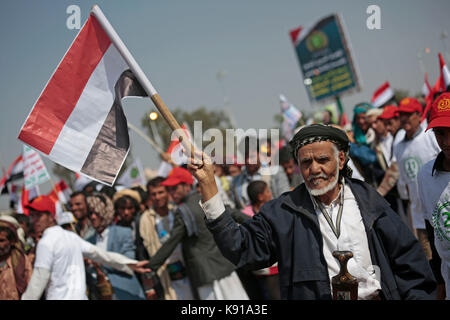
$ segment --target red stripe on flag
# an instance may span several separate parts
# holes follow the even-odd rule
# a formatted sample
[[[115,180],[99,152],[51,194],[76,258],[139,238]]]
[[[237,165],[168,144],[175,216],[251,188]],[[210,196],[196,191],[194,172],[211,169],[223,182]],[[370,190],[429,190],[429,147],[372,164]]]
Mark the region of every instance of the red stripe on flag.
[[[61,131],[65,123],[75,107],[89,79],[111,43],[111,41],[95,17],[91,15],[57,68],[35,105],[19,135],[19,139],[23,141],[44,153],[49,154]]]
[[[386,90],[390,87],[389,82],[384,82],[386,83],[382,83],[384,84],[378,88],[373,95],[372,100],[373,103],[379,95],[380,95]]]

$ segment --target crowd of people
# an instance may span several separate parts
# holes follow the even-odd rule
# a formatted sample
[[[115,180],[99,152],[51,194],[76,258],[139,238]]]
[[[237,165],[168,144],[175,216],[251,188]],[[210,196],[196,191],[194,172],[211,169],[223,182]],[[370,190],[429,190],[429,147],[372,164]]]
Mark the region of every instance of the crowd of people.
[[[437,94],[429,111],[425,113],[425,104],[412,96],[374,108],[369,102],[354,106],[352,124],[341,127],[330,111],[325,110],[323,118],[312,119],[297,129],[293,138],[275,151],[254,137],[244,138],[245,163],[213,163],[204,155],[203,161],[180,165],[175,165],[167,177],[153,176],[145,186],[111,187],[91,182],[72,193],[64,211],[57,212],[54,201],[44,194],[33,199],[28,204],[29,215],[14,212],[0,216],[0,299],[185,300],[221,300],[332,299],[331,278],[340,272],[340,265],[332,253],[337,250],[350,250],[353,254],[347,270],[358,279],[358,299],[380,300],[401,299],[444,299],[450,297],[450,225],[450,92]],[[278,153],[279,164],[269,162],[271,151]],[[255,148],[251,148],[251,139],[256,139]],[[269,157],[260,158],[264,151]]]

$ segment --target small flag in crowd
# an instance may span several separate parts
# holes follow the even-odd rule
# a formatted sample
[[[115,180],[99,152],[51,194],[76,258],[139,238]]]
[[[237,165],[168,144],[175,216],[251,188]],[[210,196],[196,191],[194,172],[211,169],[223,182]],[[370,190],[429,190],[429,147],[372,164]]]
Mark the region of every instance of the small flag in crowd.
[[[445,62],[441,53],[438,54],[440,66],[440,78],[441,86],[440,91],[445,92],[450,85],[450,73],[448,68]]]
[[[170,143],[168,148],[166,152],[170,155],[172,160],[179,166],[188,162],[187,157],[183,151],[183,147],[179,140],[180,139],[173,139]],[[162,161],[158,170],[158,176],[167,177],[173,168],[172,165],[165,161]],[[185,134],[191,143],[193,143],[192,139],[192,135],[187,124],[183,123],[181,126]]]
[[[376,90],[373,95],[371,101],[372,105],[376,107],[380,107],[388,102],[394,97],[394,93],[390,86],[389,82],[386,82]]]
[[[283,115],[283,121],[282,128],[283,136],[286,141],[290,141],[293,135],[294,130],[296,127],[298,122],[302,116],[302,113],[292,104],[287,100],[285,96],[281,94],[280,97],[280,103],[281,111]]]
[[[26,215],[29,215],[29,210],[27,207],[31,200],[35,198],[40,195],[40,191],[38,185],[35,186],[30,188],[29,190],[25,189],[25,188],[24,184],[22,188],[21,187],[21,192],[18,203],[17,210],[18,213],[22,213]]]
[[[9,193],[8,190],[8,184],[16,180],[24,178],[23,177],[23,172],[24,164],[23,160],[22,155],[19,155],[13,162],[8,169],[8,171],[4,175],[0,181],[0,194],[4,194]]]
[[[117,43],[121,40],[114,37],[114,43],[110,36],[112,27],[107,31],[103,28],[105,17],[100,20],[92,13],[61,61],[34,106],[21,129],[19,139],[46,155],[53,161],[75,172],[80,172],[93,179],[109,185],[114,183],[128,153],[130,145],[126,118],[122,108],[121,99],[128,96],[147,96],[126,61],[134,61],[127,50],[117,50]]]
[[[128,187],[132,187],[136,185],[146,185],[146,181],[142,164],[139,158],[136,158],[135,160],[127,169],[121,176],[117,181],[118,184]]]
[[[46,169],[45,165],[37,151],[33,149],[28,146],[24,145],[23,148],[24,175],[24,187],[27,191],[34,187],[45,182],[49,181],[50,177]]]
[[[431,92],[432,90],[432,89],[429,83],[428,78],[428,74],[426,71],[425,76],[424,84],[422,88],[422,93],[425,98],[427,98]]]
[[[69,186],[65,183],[65,181],[61,179],[59,182],[54,185],[54,189],[47,195],[55,202],[59,201],[64,204],[67,204],[70,198],[72,191]]]

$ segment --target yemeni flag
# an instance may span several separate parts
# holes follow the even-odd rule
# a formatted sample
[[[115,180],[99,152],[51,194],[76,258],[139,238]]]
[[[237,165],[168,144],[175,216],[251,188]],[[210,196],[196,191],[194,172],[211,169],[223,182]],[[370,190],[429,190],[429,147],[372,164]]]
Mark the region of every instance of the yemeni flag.
[[[70,198],[72,191],[68,185],[66,184],[64,180],[60,180],[57,184],[55,184],[53,189],[52,190],[48,195],[54,202],[59,201],[64,204],[67,204]]]
[[[390,86],[389,82],[386,82],[378,88],[374,93],[371,100],[372,105],[376,107],[380,107],[385,104],[394,97],[394,93]]]
[[[440,82],[441,86],[440,91],[445,92],[450,85],[450,73],[448,67],[447,67],[445,62],[441,53],[439,53],[438,56],[439,56],[440,70]]]
[[[136,78],[136,74],[131,71],[139,68],[131,55],[97,6],[93,7],[91,14],[61,61],[39,97],[22,127],[18,138],[28,145],[38,150],[55,162],[71,170],[82,174],[92,179],[111,186],[115,181],[128,153],[130,145],[127,123],[121,102],[122,98],[129,96],[148,96]]]
[[[21,191],[20,199],[18,202],[17,213],[25,214],[25,215],[29,216],[29,210],[27,207],[31,200],[35,198],[40,195],[40,193],[39,186],[37,185],[28,190],[25,187],[25,185],[23,185]]]
[[[9,167],[7,172],[4,175],[0,181],[0,194],[5,194],[9,193],[7,187],[9,183],[16,180],[21,179],[24,177],[24,164],[22,155],[19,155],[13,162]]]

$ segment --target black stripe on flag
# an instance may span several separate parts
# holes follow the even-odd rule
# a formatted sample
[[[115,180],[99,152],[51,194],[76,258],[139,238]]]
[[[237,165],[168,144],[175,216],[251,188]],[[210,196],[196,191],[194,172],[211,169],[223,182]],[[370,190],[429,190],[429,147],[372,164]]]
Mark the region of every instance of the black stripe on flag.
[[[130,70],[126,70],[121,75],[115,85],[115,99],[111,109],[81,169],[81,172],[96,179],[111,185],[114,181],[123,163],[128,151],[130,145],[127,122],[121,102],[122,98],[129,96],[147,96],[145,91]]]

